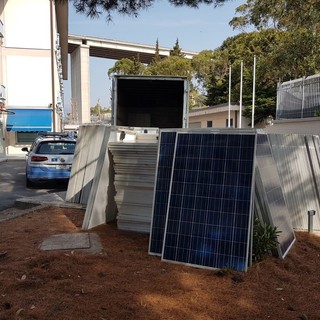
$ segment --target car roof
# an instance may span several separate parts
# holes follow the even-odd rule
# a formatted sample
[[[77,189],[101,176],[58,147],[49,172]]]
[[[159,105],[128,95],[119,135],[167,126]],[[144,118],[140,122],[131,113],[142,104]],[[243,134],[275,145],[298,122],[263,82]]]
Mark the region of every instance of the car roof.
[[[76,137],[70,134],[71,133],[59,132],[39,132],[38,135],[35,140],[36,143],[39,143],[43,141],[65,141],[76,142]]]

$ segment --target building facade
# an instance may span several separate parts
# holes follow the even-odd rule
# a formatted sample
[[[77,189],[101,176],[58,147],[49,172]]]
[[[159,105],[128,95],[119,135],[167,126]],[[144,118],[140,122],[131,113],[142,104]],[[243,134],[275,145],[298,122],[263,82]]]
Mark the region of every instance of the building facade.
[[[229,104],[222,104],[208,107],[189,111],[189,128],[206,128],[210,127],[215,128],[249,128],[249,119],[240,116],[240,105],[231,105],[229,109]]]
[[[2,142],[2,152],[6,155],[13,155],[22,153],[21,148],[29,145],[39,131],[60,131],[63,113],[63,80],[67,79],[68,31],[68,3],[51,0],[0,0],[0,81],[2,110],[0,114],[0,135]]]

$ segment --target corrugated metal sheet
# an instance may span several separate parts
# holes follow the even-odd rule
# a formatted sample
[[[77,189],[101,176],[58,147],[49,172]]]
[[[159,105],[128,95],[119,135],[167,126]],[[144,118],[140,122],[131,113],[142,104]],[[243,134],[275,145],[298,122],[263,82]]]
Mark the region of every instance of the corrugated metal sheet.
[[[156,141],[143,143],[139,142],[128,143],[124,142],[111,142],[108,147],[112,155],[114,170],[114,184],[116,192],[115,200],[118,208],[117,221],[117,225],[119,229],[149,233],[150,229],[152,210],[154,183],[158,146],[157,139]]]
[[[308,219],[307,210],[316,210],[317,214],[314,218],[314,229],[320,230],[320,220],[319,216],[320,208],[319,200],[317,192],[317,188],[312,170],[312,165],[308,154],[305,137],[304,135],[288,134],[289,135],[273,134],[269,134],[269,137],[274,157],[276,161],[281,181],[287,204],[292,221],[293,227],[296,229],[308,230]]]

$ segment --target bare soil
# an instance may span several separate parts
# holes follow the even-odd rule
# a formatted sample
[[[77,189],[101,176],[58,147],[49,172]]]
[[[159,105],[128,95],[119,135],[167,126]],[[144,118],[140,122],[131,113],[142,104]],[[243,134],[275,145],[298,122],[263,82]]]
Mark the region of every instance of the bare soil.
[[[49,207],[39,209],[28,214],[0,223],[0,320],[22,319],[61,320],[75,319],[154,320],[171,319],[175,320],[288,319],[320,319],[320,238],[315,234],[296,232],[297,242],[284,260],[271,257],[255,264],[246,272],[235,272],[231,270],[208,270],[164,262],[159,257],[148,255],[149,235],[118,230],[115,224],[103,225],[88,231],[99,235],[103,248],[102,252],[94,254],[77,250],[55,251],[41,251],[39,247],[43,240],[54,234],[84,232],[81,228],[84,212],[80,209]]]

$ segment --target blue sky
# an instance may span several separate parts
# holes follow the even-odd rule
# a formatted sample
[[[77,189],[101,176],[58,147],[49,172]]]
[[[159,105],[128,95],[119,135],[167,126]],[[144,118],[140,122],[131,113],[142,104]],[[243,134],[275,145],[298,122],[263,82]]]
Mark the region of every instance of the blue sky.
[[[229,25],[229,21],[234,17],[236,7],[246,2],[245,0],[233,0],[229,1],[223,6],[216,8],[204,5],[197,9],[193,9],[185,7],[176,8],[172,6],[166,1],[158,0],[153,6],[146,10],[140,12],[138,18],[113,14],[113,21],[108,23],[102,15],[99,19],[92,19],[88,18],[84,15],[76,14],[74,9],[70,3],[69,9],[69,34],[92,36],[115,40],[154,45],[158,39],[160,46],[172,48],[178,38],[180,47],[185,50],[194,51],[201,51],[207,49],[217,49],[227,37],[236,35],[239,31],[234,31]],[[110,96],[111,82],[108,77],[107,70],[115,64],[116,60],[97,58],[90,58],[90,84],[91,106],[94,106],[98,101],[104,107],[110,107]],[[65,93],[64,98],[64,103],[66,112],[70,112],[71,86],[70,80],[64,82]]]

